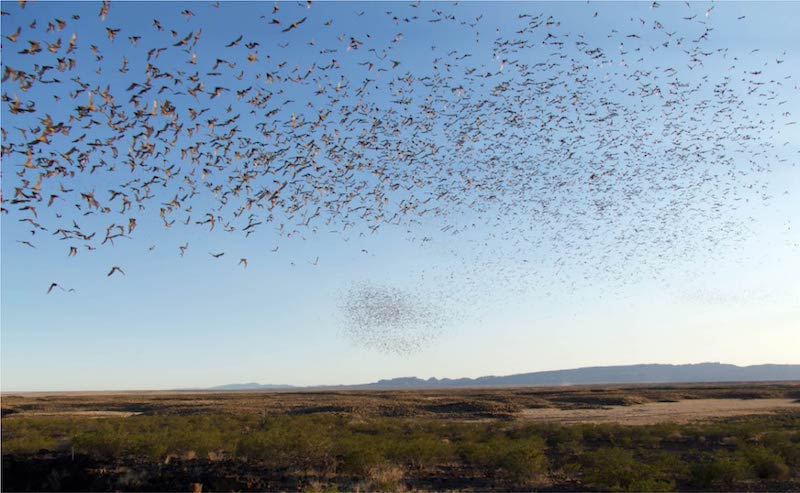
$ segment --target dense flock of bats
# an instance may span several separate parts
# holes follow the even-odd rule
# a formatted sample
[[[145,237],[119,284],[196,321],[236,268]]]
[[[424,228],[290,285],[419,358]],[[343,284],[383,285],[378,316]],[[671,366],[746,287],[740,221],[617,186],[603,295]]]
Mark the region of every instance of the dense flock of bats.
[[[604,28],[601,14],[591,32],[576,32],[534,4],[515,4],[519,12],[498,27],[454,4],[338,4],[332,19],[315,18],[318,8],[310,3],[244,4],[260,24],[258,31],[238,32],[232,23],[229,39],[204,38],[204,26],[230,7],[224,3],[174,3],[175,14],[142,25],[116,15],[112,4],[80,4],[79,14],[51,17],[45,5],[21,3],[2,13],[3,218],[28,223],[26,235],[18,239],[21,248],[36,248],[38,241],[62,241],[66,259],[136,236],[138,224],[157,222],[170,229],[175,223],[248,237],[265,228],[271,237],[312,238],[317,231],[366,236],[399,226],[420,246],[436,240],[452,245],[454,235],[479,243],[502,245],[502,255],[486,255],[483,269],[501,256],[525,264],[534,249],[555,252],[548,262],[577,264],[602,274],[647,258],[653,269],[745,236],[748,204],[770,200],[764,175],[776,167],[794,164],[780,133],[796,123],[785,105],[798,91],[784,53],[739,52],[713,45],[715,8],[670,5],[670,16],[654,1],[646,18],[630,17],[627,30]],[[421,316],[401,292],[355,288],[349,308],[355,326],[398,324]],[[429,54],[401,50],[407,31],[427,33],[432,41]],[[446,25],[462,34],[454,47],[435,35]],[[358,23],[364,9],[380,12],[381,22]],[[299,44],[314,57],[297,57],[289,48]],[[124,276],[126,266],[109,266],[108,276]],[[37,8],[33,22],[14,19]],[[231,264],[246,268],[249,260],[235,255]],[[355,22],[361,29],[351,33],[338,28]],[[407,307],[405,316],[391,310],[392,304]],[[174,254],[183,256],[190,244],[185,241]],[[225,252],[210,252],[212,257],[226,261]]]
[[[416,352],[440,333],[447,320],[440,307],[430,300],[426,300],[421,293],[392,286],[370,282],[354,283],[345,294],[341,303],[342,323],[345,333],[352,341],[367,348],[389,353],[406,354]]]

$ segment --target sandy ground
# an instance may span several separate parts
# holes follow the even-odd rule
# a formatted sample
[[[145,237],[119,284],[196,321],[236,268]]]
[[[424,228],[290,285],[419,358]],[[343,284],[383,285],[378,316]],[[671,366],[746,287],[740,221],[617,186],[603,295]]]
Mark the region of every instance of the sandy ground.
[[[626,406],[612,406],[602,409],[575,409],[565,410],[550,408],[525,409],[519,416],[523,419],[542,422],[582,423],[606,423],[611,422],[628,425],[644,425],[665,422],[683,423],[705,419],[758,414],[769,414],[781,409],[800,409],[800,402],[793,399],[776,398],[772,399],[704,399],[684,400],[677,402],[657,402]]]
[[[73,411],[29,411],[21,414],[28,416],[74,416],[102,418],[103,417],[128,417],[143,414],[139,412],[117,411],[107,410],[77,410]]]

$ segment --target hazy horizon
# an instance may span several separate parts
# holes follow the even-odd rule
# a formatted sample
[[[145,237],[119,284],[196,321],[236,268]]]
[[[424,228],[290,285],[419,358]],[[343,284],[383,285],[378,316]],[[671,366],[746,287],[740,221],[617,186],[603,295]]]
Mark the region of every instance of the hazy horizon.
[[[609,364],[545,369],[526,371],[510,374],[489,373],[477,374],[472,376],[462,375],[452,375],[448,376],[436,375],[421,376],[416,374],[385,376],[363,381],[298,384],[287,382],[279,382],[250,380],[234,381],[194,386],[160,387],[132,387],[57,389],[44,388],[34,389],[6,389],[4,385],[0,389],[3,393],[68,392],[124,392],[133,391],[176,391],[213,390],[219,387],[256,384],[262,386],[270,386],[294,388],[298,389],[324,387],[346,387],[377,383],[381,381],[411,378],[416,378],[424,381],[435,380],[475,379],[481,377],[500,377],[533,373],[620,367],[651,365],[683,366],[712,365],[732,365],[739,368],[746,368],[762,366],[800,366],[799,362],[770,362],[746,364],[738,364],[714,361],[698,361],[685,363],[655,363],[651,362],[641,363]],[[602,383],[594,384],[577,383],[569,385],[581,386],[586,385],[602,385]],[[721,383],[734,383],[728,380]],[[643,379],[642,383],[651,383]]]

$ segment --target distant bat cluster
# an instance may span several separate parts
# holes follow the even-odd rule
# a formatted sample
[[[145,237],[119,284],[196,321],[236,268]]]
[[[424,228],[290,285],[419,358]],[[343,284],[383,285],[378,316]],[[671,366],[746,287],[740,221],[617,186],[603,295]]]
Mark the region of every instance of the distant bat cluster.
[[[440,332],[445,320],[440,308],[427,301],[419,294],[395,287],[373,283],[359,283],[353,285],[346,294],[341,306],[346,334],[355,342],[371,349],[398,354],[405,354],[417,351]]]
[[[606,29],[595,13],[592,32],[575,31],[534,4],[515,4],[520,12],[499,26],[450,4],[364,4],[372,16],[367,24],[349,4],[337,5],[335,19],[320,18],[311,3],[173,4],[174,14],[143,23],[115,15],[111,4],[74,4],[77,13],[62,17],[49,16],[47,6],[22,2],[3,14],[2,101],[3,215],[28,224],[20,248],[33,248],[45,238],[63,243],[65,260],[134,236],[142,224],[185,225],[249,237],[265,227],[273,239],[336,232],[343,236],[377,234],[388,227],[402,227],[420,245],[432,240],[420,227],[436,222],[438,239],[464,234],[479,242],[501,241],[521,266],[537,247],[556,253],[556,266],[571,261],[603,274],[646,257],[663,265],[739,238],[747,226],[735,216],[748,203],[770,200],[763,175],[778,166],[794,164],[779,138],[795,121],[785,105],[798,91],[782,52],[749,57],[713,44],[715,11],[670,4],[670,16],[656,2],[646,18],[629,18],[627,30]],[[356,328],[399,326],[419,316],[398,292],[360,289],[348,309]],[[234,5],[249,11],[258,28],[238,33],[231,22],[229,40],[206,36],[204,30]],[[401,49],[411,33],[435,40],[428,53]],[[452,47],[435,34],[449,28],[471,42]],[[213,251],[211,257],[246,269],[249,259]],[[125,266],[109,266],[109,276],[123,277]],[[291,54],[294,46],[314,55],[307,58]],[[173,254],[183,256],[190,244],[186,242]],[[341,30],[339,26],[360,26],[357,32]]]

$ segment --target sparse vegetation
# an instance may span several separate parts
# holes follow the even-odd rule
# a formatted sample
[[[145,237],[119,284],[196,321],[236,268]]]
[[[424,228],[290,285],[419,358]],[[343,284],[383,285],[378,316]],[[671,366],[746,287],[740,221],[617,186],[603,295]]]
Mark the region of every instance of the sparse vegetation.
[[[431,418],[364,417],[330,412],[276,416],[254,414],[142,415],[128,417],[26,416],[18,414],[3,420],[4,489],[58,489],[80,476],[86,481],[78,489],[114,488],[119,489],[183,489],[182,482],[205,482],[208,489],[261,489],[394,491],[432,487],[438,489],[538,489],[568,485],[570,489],[625,491],[799,489],[798,460],[800,456],[800,413],[785,412],[778,415],[755,416],[686,425],[660,424],[633,427],[616,424],[544,424],[515,420],[447,421]],[[19,471],[37,461],[61,461],[44,480],[18,484]],[[86,471],[105,471],[103,481],[89,480]],[[103,465],[126,463],[125,474]],[[197,474],[206,467],[215,474]],[[67,460],[74,452],[79,459]]]
[[[776,414],[730,417],[693,423],[662,422],[641,426],[609,422],[559,423],[525,420],[524,409],[602,410],[608,406],[631,406],[639,403],[714,398],[793,398],[799,386],[790,384],[755,385],[598,387],[559,389],[502,389],[380,392],[346,391],[337,392],[120,394],[3,396],[3,487],[7,490],[187,490],[192,483],[204,484],[206,490],[380,491],[468,489],[555,489],[633,491],[704,490],[799,490],[800,484],[800,412],[787,409]]]

